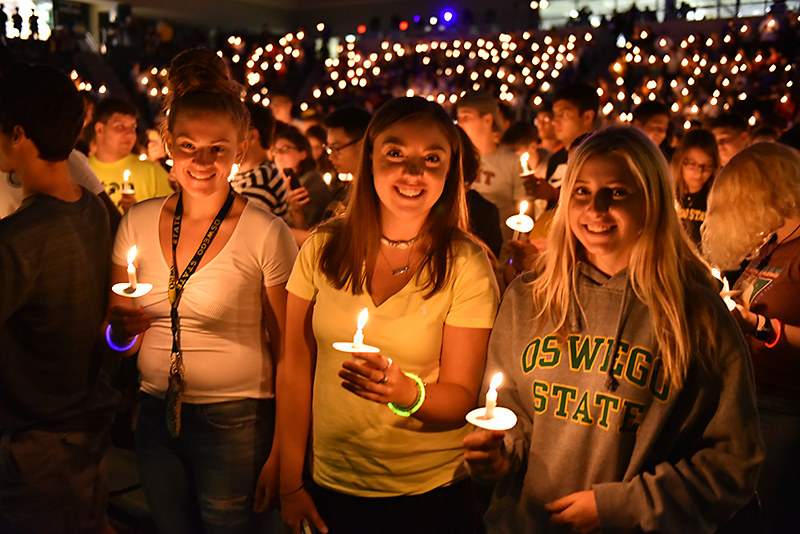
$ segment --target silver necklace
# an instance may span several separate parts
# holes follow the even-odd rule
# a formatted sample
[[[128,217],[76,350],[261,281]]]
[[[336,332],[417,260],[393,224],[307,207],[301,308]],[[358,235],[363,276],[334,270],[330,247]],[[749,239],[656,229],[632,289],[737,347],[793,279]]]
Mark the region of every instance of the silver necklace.
[[[409,250],[407,260],[405,265],[396,269],[392,266],[390,262],[383,249],[380,249],[380,251],[390,269],[392,270],[392,275],[396,276],[402,274],[410,270],[410,264],[411,250]],[[417,238],[414,238],[414,240],[410,241],[409,244],[402,247],[396,247],[403,249],[409,248]]]
[[[394,241],[389,239],[382,235],[380,241],[382,244],[404,250],[411,246],[421,238],[421,234],[409,240],[405,241]]]

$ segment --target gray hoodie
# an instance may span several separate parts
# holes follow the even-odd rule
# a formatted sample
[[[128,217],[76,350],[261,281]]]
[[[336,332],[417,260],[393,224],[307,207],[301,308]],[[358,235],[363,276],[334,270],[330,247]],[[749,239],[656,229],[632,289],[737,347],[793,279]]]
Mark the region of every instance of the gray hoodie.
[[[558,533],[570,531],[548,524],[549,515],[543,505],[577,491],[594,490],[602,533],[711,533],[752,498],[764,449],[759,434],[751,365],[741,333],[719,297],[706,288],[698,288],[691,298],[711,300],[718,311],[719,325],[707,335],[716,337],[721,374],[711,374],[698,364],[691,366],[682,389],[666,383],[649,313],[628,284],[626,270],[610,278],[586,264],[579,264],[577,276],[578,298],[586,315],[574,314],[566,346],[558,344],[552,324],[540,330],[534,322],[529,273],[516,280],[506,291],[490,340],[487,377],[501,370],[506,377],[498,392],[498,405],[512,409],[520,417],[516,427],[506,433],[505,443],[513,468],[498,485],[485,518],[489,533]],[[617,359],[609,357],[616,337],[620,339]],[[610,368],[619,387],[609,386]]]

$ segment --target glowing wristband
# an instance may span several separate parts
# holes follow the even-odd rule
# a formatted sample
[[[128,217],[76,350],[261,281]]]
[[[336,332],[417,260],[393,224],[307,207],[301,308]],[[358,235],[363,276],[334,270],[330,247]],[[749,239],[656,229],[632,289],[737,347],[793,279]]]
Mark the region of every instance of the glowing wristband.
[[[765,343],[765,348],[771,349],[775,347],[778,343],[781,337],[783,330],[783,325],[779,319],[774,319],[778,326],[775,332],[775,337],[773,341],[769,343]]]
[[[412,379],[416,383],[417,389],[417,396],[411,407],[402,407],[390,402],[388,405],[389,409],[397,415],[403,417],[408,417],[410,416],[420,409],[425,399],[425,385],[421,378],[414,374],[406,372],[405,375]]]
[[[132,348],[135,344],[138,338],[138,334],[134,337],[128,345],[122,346],[116,345],[111,338],[111,332],[112,328],[110,324],[106,327],[105,335],[106,341],[110,348],[118,352],[124,352]]]

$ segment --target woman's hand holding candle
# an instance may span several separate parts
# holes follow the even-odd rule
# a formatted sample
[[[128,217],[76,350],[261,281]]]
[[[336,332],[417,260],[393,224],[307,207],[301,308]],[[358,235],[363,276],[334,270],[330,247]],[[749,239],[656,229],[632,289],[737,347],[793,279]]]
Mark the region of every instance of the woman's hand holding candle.
[[[357,353],[354,359],[344,361],[338,375],[343,380],[342,386],[349,391],[365,399],[384,404],[392,403],[403,406],[409,406],[413,404],[417,395],[417,386],[413,379],[405,375],[396,363],[381,354]]]
[[[486,482],[495,482],[501,479],[508,472],[509,463],[504,446],[504,431],[495,431],[479,430],[468,435],[463,439],[462,444],[464,451],[464,457],[469,467],[471,475],[476,479]]]
[[[137,308],[133,308],[121,306],[112,306],[109,311],[108,321],[111,326],[114,340],[120,344],[147,330],[151,325],[152,321],[152,317],[145,312],[141,307]]]

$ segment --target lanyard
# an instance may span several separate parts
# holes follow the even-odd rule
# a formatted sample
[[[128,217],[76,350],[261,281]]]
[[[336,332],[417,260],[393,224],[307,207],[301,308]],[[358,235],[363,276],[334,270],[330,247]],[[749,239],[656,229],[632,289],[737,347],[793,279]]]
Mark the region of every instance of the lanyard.
[[[180,411],[183,383],[182,377],[183,371],[182,351],[180,345],[180,327],[178,311],[178,306],[183,289],[188,279],[195,271],[202,258],[216,235],[223,221],[230,210],[235,197],[235,191],[231,188],[227,199],[211,224],[193,258],[187,265],[180,277],[176,281],[176,251],[180,233],[183,211],[182,194],[179,195],[173,220],[172,239],[172,262],[170,270],[169,288],[168,292],[171,309],[170,313],[172,337],[173,337],[169,377],[169,387],[166,395],[167,411],[167,423],[171,434],[176,437],[180,430]]]

